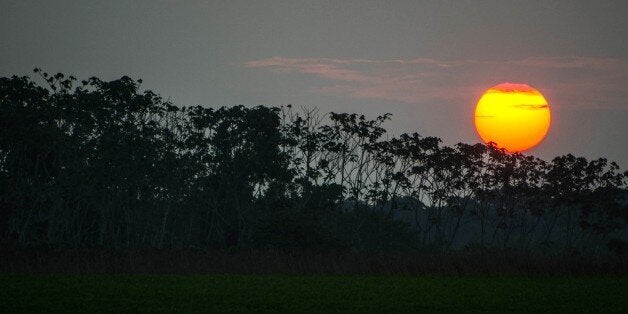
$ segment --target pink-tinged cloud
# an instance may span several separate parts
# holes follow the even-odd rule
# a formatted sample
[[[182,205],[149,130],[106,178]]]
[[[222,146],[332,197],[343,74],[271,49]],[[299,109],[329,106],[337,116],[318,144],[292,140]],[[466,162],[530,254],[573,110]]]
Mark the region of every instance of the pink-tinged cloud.
[[[292,58],[274,57],[247,62],[244,66],[252,68],[265,68],[278,73],[292,72],[315,76],[329,82],[326,86],[310,90],[313,92],[340,95],[361,99],[374,99],[408,103],[444,103],[473,101],[488,88],[496,84],[509,81],[524,82],[538,89],[545,95],[558,99],[567,106],[610,107],[628,108],[628,89],[626,85],[628,78],[628,62],[622,59],[577,57],[542,57],[505,61],[459,60],[440,60],[425,58],[386,60],[310,58]]]
[[[505,82],[507,83],[502,83],[492,87],[489,91],[505,92],[510,93],[517,93],[521,92],[526,93],[537,93],[539,92],[535,89],[526,84],[515,83]]]
[[[360,72],[349,69],[343,66],[358,62],[354,60],[350,62],[345,62],[341,60],[329,59],[295,59],[274,57],[274,58],[253,61],[246,63],[246,67],[265,67],[270,68],[276,71],[283,72],[296,71],[301,73],[317,75],[327,79],[363,83],[375,83],[377,79],[367,75],[361,74]]]

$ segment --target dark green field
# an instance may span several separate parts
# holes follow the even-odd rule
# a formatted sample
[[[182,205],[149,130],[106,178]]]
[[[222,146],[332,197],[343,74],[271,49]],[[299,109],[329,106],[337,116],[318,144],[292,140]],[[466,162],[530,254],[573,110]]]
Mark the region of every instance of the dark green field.
[[[235,312],[422,312],[426,311],[449,312],[477,311],[482,312],[585,312],[616,313],[628,311],[628,277],[499,277],[395,276],[330,276],[236,275],[78,275],[1,275],[0,280],[0,312]]]

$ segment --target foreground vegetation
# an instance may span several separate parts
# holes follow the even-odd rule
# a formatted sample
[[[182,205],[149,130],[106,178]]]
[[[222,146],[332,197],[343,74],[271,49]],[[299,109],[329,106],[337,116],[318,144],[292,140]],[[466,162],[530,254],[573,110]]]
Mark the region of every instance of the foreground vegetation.
[[[0,277],[0,311],[5,313],[20,312],[192,312],[355,312],[461,312],[555,312],[576,313],[584,312],[615,313],[624,312],[628,306],[628,277],[503,277],[391,276],[351,276],[199,275],[180,276],[170,275],[119,275],[115,276],[81,275],[48,275],[44,276],[4,275]]]
[[[241,275],[245,274],[338,275],[360,274],[365,275],[468,275],[567,276],[596,276],[605,275],[628,276],[628,264],[622,256],[596,255],[579,255],[550,252],[532,254],[527,252],[507,252],[503,251],[483,252],[477,250],[448,252],[418,251],[394,252],[325,252],[303,251],[298,252],[270,251],[195,251],[133,250],[117,251],[77,249],[72,250],[18,249],[2,248],[3,257],[0,261],[0,273],[39,274],[230,274]]]

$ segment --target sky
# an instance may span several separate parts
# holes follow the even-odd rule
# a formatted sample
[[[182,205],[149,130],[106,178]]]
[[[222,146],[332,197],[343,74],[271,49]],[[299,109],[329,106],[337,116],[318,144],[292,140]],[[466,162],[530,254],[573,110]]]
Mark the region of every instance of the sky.
[[[298,1],[178,1],[174,0],[128,1],[58,1],[0,0],[0,76],[31,75],[35,66],[52,73],[61,72],[83,78],[94,76],[108,80],[126,75],[143,80],[142,87],[156,92],[178,105],[201,105],[211,107],[238,105],[286,105],[316,107],[322,112],[357,112],[372,117],[386,113],[394,114],[386,126],[392,136],[406,132],[441,137],[446,145],[480,142],[473,124],[474,107],[485,90],[502,82],[525,83],[539,90],[549,102],[552,118],[550,130],[543,143],[526,153],[548,159],[569,153],[590,158],[604,157],[618,162],[624,170],[628,166],[628,1]]]

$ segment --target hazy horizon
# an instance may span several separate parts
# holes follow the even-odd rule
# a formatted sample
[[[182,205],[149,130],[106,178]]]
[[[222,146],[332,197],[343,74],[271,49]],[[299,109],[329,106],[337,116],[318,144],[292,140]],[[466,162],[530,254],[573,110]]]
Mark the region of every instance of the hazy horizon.
[[[418,132],[423,135],[441,137],[446,145],[479,142],[473,123],[473,110],[480,95],[491,86],[504,82],[527,83],[542,92],[550,103],[552,122],[548,135],[539,146],[527,152],[545,159],[570,153],[590,158],[603,157],[616,161],[624,170],[628,165],[628,102],[628,89],[624,82],[628,77],[628,19],[628,3],[620,1],[530,1],[526,2],[494,1],[479,2],[445,1],[434,2],[396,1],[392,2],[358,1],[335,2],[279,1],[252,3],[245,1],[137,1],[133,2],[3,1],[0,5],[0,33],[2,37],[0,75],[30,75],[33,68],[75,75],[80,79],[95,76],[105,79],[113,79],[125,75],[144,80],[143,88],[150,89],[179,105],[276,105],[315,106],[323,112],[356,112],[372,116],[389,112],[394,116],[386,125],[391,134]]]

